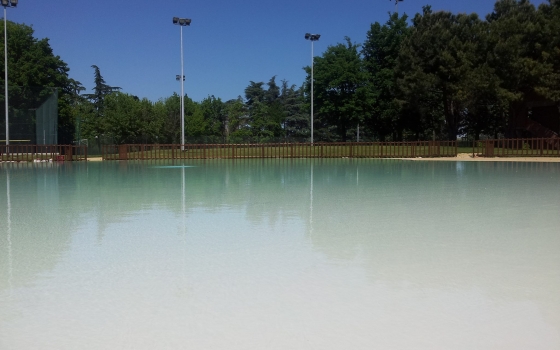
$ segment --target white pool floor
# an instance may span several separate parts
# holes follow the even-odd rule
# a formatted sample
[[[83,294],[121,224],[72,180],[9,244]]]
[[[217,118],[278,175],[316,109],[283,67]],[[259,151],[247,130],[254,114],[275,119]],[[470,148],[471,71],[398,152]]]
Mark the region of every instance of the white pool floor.
[[[182,163],[98,163],[0,166],[0,349],[468,349],[560,349],[560,164],[473,163],[346,160],[293,160],[213,161]]]

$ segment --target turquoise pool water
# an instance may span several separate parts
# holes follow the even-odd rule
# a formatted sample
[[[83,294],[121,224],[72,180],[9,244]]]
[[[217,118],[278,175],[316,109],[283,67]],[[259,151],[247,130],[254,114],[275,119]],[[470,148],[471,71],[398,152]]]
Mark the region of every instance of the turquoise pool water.
[[[423,162],[343,159],[339,160],[258,160],[163,163],[101,162],[54,164],[0,164],[0,349],[519,349],[560,349],[560,164],[524,163]]]

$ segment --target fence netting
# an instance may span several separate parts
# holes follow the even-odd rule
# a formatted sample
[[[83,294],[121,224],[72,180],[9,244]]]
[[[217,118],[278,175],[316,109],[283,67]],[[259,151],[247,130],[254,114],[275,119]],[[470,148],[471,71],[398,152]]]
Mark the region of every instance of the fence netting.
[[[10,144],[54,145],[58,143],[58,92],[57,88],[45,87],[35,87],[35,88],[16,86],[9,86],[8,112],[9,124],[9,138]],[[6,132],[5,95],[0,93],[0,143],[5,143],[6,139]]]

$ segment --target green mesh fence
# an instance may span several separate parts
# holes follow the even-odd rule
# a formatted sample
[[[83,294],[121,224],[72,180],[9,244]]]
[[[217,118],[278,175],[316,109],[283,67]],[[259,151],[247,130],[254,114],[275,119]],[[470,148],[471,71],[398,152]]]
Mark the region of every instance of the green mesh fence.
[[[36,128],[36,144],[43,145],[53,145],[58,144],[58,92],[56,89],[39,107],[35,112]]]
[[[57,88],[43,87],[32,88],[28,87],[11,86],[9,89],[9,109],[8,113],[9,121],[9,132],[10,144],[24,144],[51,145],[58,144],[58,92]],[[0,93],[0,143],[4,144],[6,142],[5,111],[5,99],[4,94]]]

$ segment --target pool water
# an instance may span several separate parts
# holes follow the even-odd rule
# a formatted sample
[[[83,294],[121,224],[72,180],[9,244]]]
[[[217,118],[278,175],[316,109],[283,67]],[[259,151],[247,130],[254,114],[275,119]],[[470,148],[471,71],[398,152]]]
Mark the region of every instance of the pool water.
[[[167,162],[104,162],[49,164],[0,164],[0,349],[519,349],[560,349],[560,163],[531,163],[419,162],[389,160],[258,160]]]

